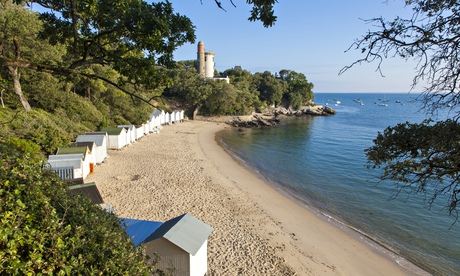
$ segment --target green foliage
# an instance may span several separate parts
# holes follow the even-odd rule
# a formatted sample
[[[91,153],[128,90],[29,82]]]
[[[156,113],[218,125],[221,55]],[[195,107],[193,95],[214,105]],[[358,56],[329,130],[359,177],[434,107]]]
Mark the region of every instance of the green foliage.
[[[82,197],[68,196],[65,185],[54,174],[42,168],[40,155],[36,146],[31,142],[17,138],[5,139],[0,137],[0,186],[0,255],[0,274],[16,275],[35,274],[110,274],[147,275],[152,269],[146,265],[144,258],[139,250],[135,249],[127,236],[118,224],[118,219],[113,215],[106,212]]]
[[[426,192],[431,195],[430,204],[440,195],[448,195],[448,206],[450,213],[455,212],[460,200],[460,188],[458,180],[460,176],[459,168],[460,164],[460,124],[452,119],[435,123],[428,121],[419,124],[404,123],[385,129],[384,133],[379,133],[372,147],[367,150],[367,156],[373,167],[383,167],[382,179],[389,179],[403,184],[403,188],[414,189],[418,192]]]
[[[154,89],[164,80],[158,77],[157,65],[171,65],[173,50],[187,42],[194,42],[195,37],[193,25],[189,18],[175,12],[170,2],[155,2],[151,3],[142,0],[100,1],[74,1],[38,0],[32,2],[51,10],[51,12],[42,12],[40,16],[44,23],[45,31],[41,34],[53,43],[62,43],[66,45],[68,54],[65,66],[79,72],[89,65],[108,65],[124,76],[116,80],[116,84],[122,86],[127,83],[134,83],[146,89]]]
[[[271,105],[277,106],[281,104],[282,100],[283,94],[288,90],[287,83],[277,78],[269,72],[267,71],[263,73],[258,73],[254,74],[254,79],[257,89],[260,93],[260,100],[265,102]]]
[[[16,5],[7,1],[0,4],[0,24],[3,28],[0,28],[0,37],[2,37],[0,44],[2,50],[0,54],[3,61],[10,60],[23,60],[31,62],[50,64],[59,61],[64,53],[62,46],[59,44],[52,46],[38,37],[43,28],[43,23],[39,18],[37,14],[21,6]],[[20,51],[19,57],[17,51]]]
[[[172,85],[165,90],[164,97],[177,99],[192,111],[200,108],[200,112],[204,115],[245,115],[257,110],[262,110],[267,107],[273,105],[277,106],[283,104],[297,108],[310,103],[313,99],[313,94],[312,90],[313,86],[306,78],[303,74],[292,71],[285,70],[280,73],[281,78],[268,72],[258,73],[254,74],[238,66],[224,71],[221,75],[229,77],[231,84],[226,84],[225,82],[202,79],[191,66],[191,62],[179,62],[177,67],[169,71],[169,76],[172,80]]]
[[[258,101],[257,95],[248,92],[243,90],[240,90],[233,86],[221,81],[214,81],[210,83],[212,91],[210,96],[206,100],[201,110],[202,113],[206,115],[239,115],[251,113],[254,109],[254,107]]]
[[[312,83],[308,82],[304,74],[293,71],[287,70],[281,70],[280,75],[281,79],[285,81],[288,87],[288,91],[285,95],[285,100],[288,106],[292,106],[295,109],[297,109],[304,105],[308,104],[313,100],[314,96],[312,91],[313,87]]]
[[[8,109],[0,109],[0,120],[3,124],[0,131],[0,135],[4,137],[16,137],[24,139],[34,143],[45,153],[54,153],[57,148],[67,144],[73,138],[72,135],[80,131],[87,130],[83,126],[76,124],[64,117],[55,116],[41,110],[37,109],[30,112],[19,111],[15,112]]]

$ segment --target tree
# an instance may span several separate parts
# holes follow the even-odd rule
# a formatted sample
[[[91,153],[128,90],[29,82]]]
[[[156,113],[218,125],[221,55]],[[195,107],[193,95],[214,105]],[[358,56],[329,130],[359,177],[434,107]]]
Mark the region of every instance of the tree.
[[[165,90],[165,96],[174,97],[181,101],[193,119],[197,115],[201,107],[212,93],[212,88],[209,82],[199,76],[194,68],[194,67],[187,66],[191,63],[181,63],[178,64],[177,68],[170,70],[169,74],[173,84]]]
[[[147,103],[160,95],[154,90],[163,84],[162,74],[158,74],[158,67],[172,65],[172,52],[179,46],[187,42],[195,42],[194,27],[188,18],[174,12],[172,5],[168,2],[151,3],[141,0],[126,0],[113,2],[108,0],[87,2],[79,1],[37,0],[32,2],[47,9],[39,15],[45,28],[39,33],[53,45],[61,44],[67,46],[67,54],[61,63],[52,65],[40,62],[23,57],[20,63],[16,62],[19,67],[39,71],[44,71],[57,75],[71,76],[77,75],[90,79],[101,80],[117,88],[131,96]],[[93,65],[109,66],[121,73],[120,78],[114,81],[93,73],[89,73],[84,70]],[[142,89],[151,92],[151,97],[147,98],[140,96],[126,86],[135,86],[136,90]],[[3,57],[0,61],[5,64],[15,61],[10,57]],[[18,17],[17,24],[22,25],[22,21]],[[20,4],[26,1],[16,0]],[[17,6],[18,10],[23,7]]]
[[[253,21],[261,21],[265,27],[271,27],[276,22],[277,18],[274,14],[274,7],[277,0],[246,0],[247,4],[250,4],[252,7],[250,14],[251,14],[248,20]],[[223,5],[221,0],[213,0],[219,8],[226,11]],[[228,0],[233,7],[237,7],[233,1],[233,0]]]
[[[285,100],[288,106],[292,106],[295,109],[297,109],[313,100],[313,94],[312,90],[313,88],[313,84],[309,82],[306,78],[304,74],[289,70],[281,70],[279,74],[283,80],[287,83],[288,90],[285,96]]]
[[[1,73],[8,79],[12,81],[14,91],[19,98],[22,105],[26,111],[30,111],[31,107],[28,101],[24,95],[20,80],[21,80],[21,70],[25,65],[25,61],[40,64],[52,65],[59,61],[63,53],[59,46],[54,47],[38,37],[43,25],[36,14],[27,10],[20,6],[13,4],[8,0],[4,3],[0,3],[0,24],[2,27],[0,30],[0,60],[3,64]]]
[[[286,82],[276,78],[269,72],[267,71],[263,73],[255,73],[254,77],[257,89],[260,94],[260,100],[268,103],[272,105],[278,106],[281,102],[284,92],[286,92],[287,88]]]
[[[431,192],[431,203],[442,195],[449,195],[447,204],[450,214],[457,214],[460,190],[459,182],[460,162],[458,139],[460,132],[458,107],[460,103],[460,27],[460,2],[452,0],[406,0],[407,7],[413,9],[413,16],[409,19],[398,18],[388,21],[381,17],[367,21],[377,27],[355,41],[350,48],[361,52],[363,57],[341,70],[341,74],[357,64],[376,62],[379,72],[384,58],[397,57],[407,60],[414,60],[418,63],[413,80],[413,87],[422,83],[426,83],[425,92],[421,98],[427,111],[432,113],[442,109],[450,108],[454,114],[451,119],[435,123],[425,122],[418,124],[402,124],[388,128],[374,140],[374,146],[367,150],[368,159],[374,166],[383,167],[382,179],[390,179],[403,184],[402,188],[413,189],[418,192]]]

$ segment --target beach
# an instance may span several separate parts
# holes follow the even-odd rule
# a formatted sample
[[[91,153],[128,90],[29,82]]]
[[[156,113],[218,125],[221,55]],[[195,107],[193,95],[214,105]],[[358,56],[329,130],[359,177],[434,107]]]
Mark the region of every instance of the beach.
[[[88,182],[95,181],[105,202],[112,205],[119,217],[164,221],[184,213],[189,213],[214,227],[208,246],[208,275],[405,275],[423,272],[400,257],[384,250],[346,227],[328,221],[325,217],[294,200],[234,159],[216,141],[216,133],[228,126],[222,123],[195,121],[187,121],[183,123],[163,127],[160,134],[150,135],[120,151],[110,151],[110,156],[103,165],[97,167],[96,172],[88,178]]]

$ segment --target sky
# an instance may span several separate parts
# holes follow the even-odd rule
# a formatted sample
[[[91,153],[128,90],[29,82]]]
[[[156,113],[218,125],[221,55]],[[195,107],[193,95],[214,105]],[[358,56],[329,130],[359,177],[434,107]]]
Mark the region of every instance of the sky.
[[[195,25],[197,40],[195,44],[186,44],[175,51],[175,60],[187,60],[196,58],[196,44],[200,40],[204,41],[206,50],[215,52],[216,69],[220,71],[239,65],[252,72],[268,71],[276,72],[282,69],[289,69],[304,73],[315,86],[314,92],[410,92],[415,65],[417,64],[398,59],[386,60],[383,66],[383,78],[376,70],[376,64],[368,64],[357,66],[339,76],[338,73],[342,67],[348,65],[360,56],[355,52],[345,52],[354,40],[365,34],[372,26],[362,20],[383,16],[389,20],[397,16],[409,18],[412,10],[404,6],[404,0],[279,0],[274,9],[278,19],[272,28],[264,28],[261,22],[248,22],[250,7],[244,0],[233,0],[237,7],[233,7],[228,0],[222,0],[227,12],[218,9],[212,0],[188,0],[171,0],[174,10],[189,17]]]

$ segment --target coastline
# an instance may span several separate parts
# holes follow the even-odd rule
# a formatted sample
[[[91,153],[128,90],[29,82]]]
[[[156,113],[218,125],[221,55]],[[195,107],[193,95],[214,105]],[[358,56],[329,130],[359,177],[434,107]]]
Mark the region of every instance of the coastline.
[[[287,206],[282,209],[294,210],[289,207],[299,206],[306,211],[295,214],[300,220],[302,215],[308,212],[309,218],[315,217],[320,220],[313,223],[324,223],[325,229],[328,226],[341,230],[345,234],[344,239],[351,239],[366,246],[360,250],[370,250],[374,253],[393,264],[396,264],[397,268],[404,274],[421,275],[429,275],[429,273],[407,260],[385,244],[374,239],[369,235],[350,225],[305,202],[276,183],[272,182],[230,150],[219,138],[220,133],[224,128],[214,132],[214,141],[234,162],[240,169],[245,170],[259,180],[261,184],[266,186],[265,188],[258,185],[257,189],[263,190],[268,189],[273,191],[265,191],[266,195],[270,194],[270,198],[277,197],[281,198],[275,199],[284,201],[283,196],[286,200]],[[223,175],[227,174],[227,177],[231,178],[231,171],[235,169],[229,170],[229,166],[225,166],[226,170],[220,170]],[[360,275],[359,269],[342,273],[347,275]],[[267,209],[271,209],[270,203],[263,199],[261,203]],[[214,158],[208,155],[215,162],[223,161],[224,156]],[[288,211],[282,216],[276,218],[282,220],[292,211]],[[257,196],[257,191],[253,190],[249,191],[255,199]],[[291,228],[287,225],[286,230],[298,230],[298,227]],[[381,272],[372,271],[375,276]],[[393,273],[397,273],[388,271],[381,274]],[[352,244],[349,244],[352,248],[356,246]],[[202,148],[204,152],[208,151],[204,148]],[[333,271],[341,274],[339,271]],[[248,190],[248,186],[244,187]],[[379,266],[372,266],[376,268]],[[296,236],[299,237],[298,233]]]
[[[394,249],[383,242],[373,237],[369,234],[336,217],[328,212],[313,205],[309,202],[295,194],[295,192],[287,190],[279,184],[265,177],[257,168],[253,167],[247,162],[241,158],[226,145],[219,136],[223,130],[221,130],[216,133],[216,143],[236,162],[245,169],[251,172],[273,189],[305,208],[310,212],[316,215],[322,220],[338,228],[355,239],[359,240],[367,245],[372,250],[396,263],[407,273],[417,275],[432,275],[419,265],[403,256]]]
[[[107,163],[97,168],[97,172],[87,180],[96,182],[105,201],[112,204],[118,216],[163,221],[173,216],[188,212],[212,225],[215,229],[209,241],[208,255],[209,275],[325,275],[339,274],[350,275],[403,275],[423,273],[421,269],[409,270],[396,263],[405,259],[398,257],[392,258],[382,253],[379,246],[375,248],[357,233],[333,223],[298,200],[288,195],[237,160],[216,142],[216,133],[229,126],[217,123],[190,121],[180,124],[164,127],[160,134],[146,137],[134,145],[120,151],[113,151]]]

